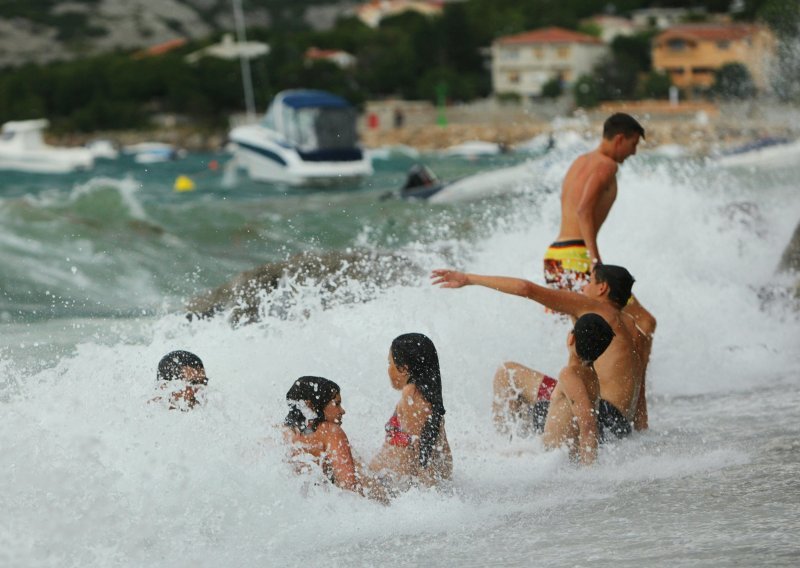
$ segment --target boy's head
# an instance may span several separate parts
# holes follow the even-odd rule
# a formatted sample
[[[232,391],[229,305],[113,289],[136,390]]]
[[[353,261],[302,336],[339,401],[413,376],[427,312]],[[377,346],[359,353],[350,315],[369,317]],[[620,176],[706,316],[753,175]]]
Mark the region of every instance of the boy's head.
[[[626,137],[630,137],[637,135],[644,139],[645,137],[645,130],[637,120],[630,115],[625,113],[615,113],[608,117],[604,123],[603,130],[603,137],[608,140],[613,139],[616,135],[621,134]]]
[[[575,346],[576,354],[582,362],[591,364],[600,356],[604,353],[615,335],[609,324],[600,316],[594,313],[590,313],[582,316],[577,320],[571,333],[575,339]]]
[[[636,149],[640,138],[645,139],[645,130],[638,121],[631,116],[625,113],[615,113],[605,121],[603,129],[603,140],[610,153],[607,154],[617,162],[622,163],[629,157],[636,154]]]
[[[628,270],[620,266],[601,264],[595,266],[592,274],[595,285],[606,284],[608,288],[608,299],[618,307],[622,308],[627,304],[631,296],[632,288],[635,280]]]
[[[157,380],[161,381],[184,380],[191,383],[206,384],[208,379],[205,374],[204,366],[200,358],[196,355],[187,351],[178,350],[169,353],[162,358],[158,365]]]

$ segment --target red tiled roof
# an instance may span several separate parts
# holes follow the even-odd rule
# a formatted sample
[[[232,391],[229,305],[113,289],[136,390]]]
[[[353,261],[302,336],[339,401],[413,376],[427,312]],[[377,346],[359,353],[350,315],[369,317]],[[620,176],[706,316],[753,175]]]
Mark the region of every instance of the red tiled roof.
[[[688,38],[701,41],[713,41],[736,40],[742,39],[750,36],[757,32],[760,28],[758,26],[743,24],[739,25],[733,24],[688,24],[670,27],[655,38],[656,42],[672,38]]]
[[[139,51],[132,56],[135,58],[139,58],[156,56],[161,55],[173,50],[181,47],[186,44],[188,40],[185,38],[175,38]]]
[[[495,42],[503,45],[516,44],[542,44],[565,43],[581,43],[602,44],[603,42],[598,38],[585,34],[557,27],[551,27],[534,30],[515,35],[500,37]]]

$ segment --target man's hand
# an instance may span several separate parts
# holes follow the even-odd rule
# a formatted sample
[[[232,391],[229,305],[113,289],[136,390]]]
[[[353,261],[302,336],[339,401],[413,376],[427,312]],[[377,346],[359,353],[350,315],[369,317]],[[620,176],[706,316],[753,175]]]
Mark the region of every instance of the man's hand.
[[[432,285],[441,285],[442,288],[459,288],[468,285],[469,282],[466,274],[457,271],[446,269],[436,269],[431,272]]]

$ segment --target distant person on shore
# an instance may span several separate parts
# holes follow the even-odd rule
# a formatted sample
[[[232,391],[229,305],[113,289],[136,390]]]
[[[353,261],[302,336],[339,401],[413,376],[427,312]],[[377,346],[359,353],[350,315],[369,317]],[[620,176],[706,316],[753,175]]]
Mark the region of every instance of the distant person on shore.
[[[598,314],[588,313],[577,319],[567,338],[569,358],[567,364],[560,372],[557,380],[536,371],[524,375],[527,380],[516,381],[514,375],[505,372],[496,374],[494,385],[493,417],[498,430],[504,433],[509,431],[508,420],[519,420],[528,431],[543,432],[542,440],[546,448],[551,449],[567,445],[572,459],[588,466],[595,461],[598,444],[598,416],[601,402],[599,381],[594,366],[595,360],[603,354],[613,339],[614,333],[606,321]]]
[[[168,353],[159,361],[157,373],[157,389],[169,391],[169,395],[166,400],[169,409],[177,409],[183,411],[188,411],[205,402],[205,387],[208,381],[203,363],[198,356],[188,351],[178,350]],[[153,399],[153,403],[166,399],[160,396]]]
[[[552,288],[579,291],[588,282],[593,266],[602,262],[597,241],[599,231],[607,217],[616,198],[618,189],[616,175],[619,167],[628,157],[635,155],[639,141],[645,137],[645,130],[637,120],[625,113],[616,113],[607,118],[603,127],[603,135],[599,146],[593,151],[578,157],[571,165],[563,181],[561,196],[561,221],[558,237],[547,250],[544,257],[544,280]],[[630,321],[626,324],[634,339],[634,346],[638,360],[637,369],[643,385],[657,320],[633,297],[624,310]],[[636,429],[647,429],[647,408],[644,385],[638,406],[640,414],[636,421]]]
[[[516,278],[470,274],[444,269],[434,270],[432,274],[433,284],[446,288],[459,288],[470,285],[479,285],[505,293],[528,298],[556,312],[562,313],[577,319],[589,313],[595,313],[601,316],[612,329],[614,336],[607,350],[597,359],[595,366],[600,386],[601,399],[598,412],[598,425],[601,438],[611,435],[620,438],[628,436],[631,432],[631,426],[636,410],[641,383],[632,339],[624,321],[622,309],[629,300],[634,279],[625,268],[611,265],[597,265],[581,293],[554,289]],[[501,366],[494,378],[495,384],[504,383],[517,389],[527,384],[528,400],[535,404],[541,391],[550,391],[550,385],[541,390],[542,375],[518,363],[507,362]],[[537,399],[533,399],[533,391],[537,391]]]
[[[438,354],[432,341],[425,335],[418,333],[409,333],[397,337],[392,343],[388,357],[388,373],[391,385],[396,390],[400,391],[400,398],[391,417],[385,427],[385,441],[380,451],[370,464],[370,469],[394,489],[402,489],[414,483],[430,486],[451,478],[452,472],[452,457],[446,434]]]
[[[385,493],[380,485],[361,473],[362,469],[353,457],[349,440],[341,425],[345,412],[339,386],[334,382],[321,377],[305,376],[296,380],[285,396],[290,409],[284,421],[284,438],[291,449],[291,460],[300,472],[309,465],[303,458],[308,458],[319,467],[330,482],[340,488],[381,501],[386,501]]]

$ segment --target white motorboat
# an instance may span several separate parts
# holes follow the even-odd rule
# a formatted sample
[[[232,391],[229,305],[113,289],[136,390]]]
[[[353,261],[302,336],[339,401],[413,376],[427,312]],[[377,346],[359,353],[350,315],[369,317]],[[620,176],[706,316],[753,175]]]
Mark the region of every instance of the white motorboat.
[[[237,164],[246,170],[253,180],[284,183],[292,185],[320,185],[352,181],[371,175],[373,171],[371,161],[360,146],[356,126],[356,110],[342,98],[327,92],[314,90],[289,90],[280,92],[274,99],[261,122],[234,127],[229,134]]]
[[[469,141],[447,148],[440,153],[445,156],[450,156],[461,157],[469,159],[473,159],[485,156],[494,156],[503,152],[503,147],[497,143],[478,140]]]
[[[176,148],[172,144],[157,142],[143,142],[135,144],[128,145],[123,148],[124,154],[133,155],[134,161],[138,164],[147,164],[160,163],[172,161],[185,157],[185,152]]]
[[[95,159],[101,159],[114,160],[118,158],[119,152],[115,144],[111,140],[105,139],[96,139],[90,141],[85,145],[91,152]]]
[[[94,164],[94,158],[90,150],[83,148],[69,148],[52,146],[45,143],[41,132],[48,126],[49,122],[45,118],[35,120],[13,121],[4,124],[0,133],[0,169],[37,173],[66,173],[79,169],[91,169]]]

